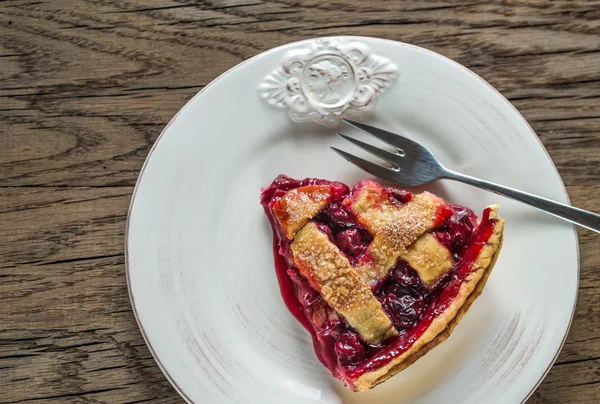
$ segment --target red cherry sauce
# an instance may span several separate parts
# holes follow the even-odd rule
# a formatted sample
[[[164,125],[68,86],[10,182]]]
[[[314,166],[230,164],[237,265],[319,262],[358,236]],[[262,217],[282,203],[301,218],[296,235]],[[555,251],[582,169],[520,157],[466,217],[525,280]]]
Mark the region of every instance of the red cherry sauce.
[[[342,231],[351,229],[353,218],[338,208],[341,204],[341,200],[349,193],[348,187],[343,184],[316,179],[307,179],[299,181],[280,174],[271,185],[263,190],[261,196],[261,202],[268,217],[274,232],[274,263],[282,297],[288,309],[297,320],[303,325],[312,336],[314,348],[318,358],[335,376],[341,379],[345,378],[345,368],[338,366],[338,356],[336,352],[336,344],[342,332],[346,331],[345,336],[346,344],[337,346],[344,348],[344,352],[351,352],[353,338],[353,334],[345,320],[329,307],[326,302],[322,300],[319,293],[310,286],[308,280],[301,275],[295,267],[290,249],[289,241],[276,222],[272,209],[275,202],[291,189],[313,184],[324,185],[328,184],[334,187],[334,198],[326,209],[318,215],[315,221],[321,230],[328,235],[333,242]],[[349,356],[349,363],[356,363],[356,358],[365,359],[356,353]],[[371,243],[368,239],[366,244]]]
[[[295,270],[290,268],[283,256],[279,254],[279,247],[276,239],[274,245],[275,267],[282,297],[286,306],[291,313],[306,329],[311,335],[313,339],[313,345],[317,356],[321,363],[331,371],[337,377],[343,377],[337,369],[338,366],[337,357],[334,351],[335,338],[328,334],[318,334],[311,320],[314,309],[313,306],[315,302],[310,305],[303,305],[301,297],[306,292],[306,288],[310,288],[318,297],[317,302],[322,301],[317,291],[309,287],[307,282],[304,288],[295,283],[289,275]],[[301,275],[296,272],[296,276],[301,277]]]

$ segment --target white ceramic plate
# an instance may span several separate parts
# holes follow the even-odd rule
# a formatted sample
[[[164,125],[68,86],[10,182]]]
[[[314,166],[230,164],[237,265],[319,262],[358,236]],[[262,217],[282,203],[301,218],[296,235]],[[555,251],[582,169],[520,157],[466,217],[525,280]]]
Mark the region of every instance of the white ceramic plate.
[[[301,83],[306,99],[281,96],[277,102],[290,104],[299,123],[291,120],[285,110],[269,104],[260,95],[273,96],[283,65],[298,67],[292,59],[309,55],[322,42],[304,41],[273,49],[234,67],[197,94],[171,121],[148,156],[135,190],[129,216],[126,243],[128,280],[133,307],[140,327],[156,361],[179,393],[190,403],[371,403],[520,403],[529,396],[552,365],[566,337],[574,309],[578,282],[578,249],[576,235],[572,226],[502,197],[454,182],[439,182],[426,187],[451,202],[466,205],[480,213],[485,205],[498,202],[506,222],[504,249],[483,293],[448,340],[391,380],[365,393],[350,393],[316,359],[308,333],[289,314],[281,298],[273,266],[271,231],[259,202],[259,192],[281,172],[294,177],[322,177],[352,184],[368,176],[329,150],[332,145],[358,153],[356,149],[333,135],[333,130],[310,119],[334,122],[333,114],[345,109],[357,86],[347,82],[329,88],[322,80],[360,73],[361,58],[315,65],[326,72]],[[547,153],[526,121],[498,92],[469,70],[435,53],[406,44],[379,39],[354,37],[325,40],[354,43],[379,73],[382,85],[353,104],[373,108],[356,119],[405,134],[429,147],[449,168],[568,203],[567,193]],[[309,105],[316,100],[325,103],[317,114]],[[338,98],[328,90],[344,92]]]

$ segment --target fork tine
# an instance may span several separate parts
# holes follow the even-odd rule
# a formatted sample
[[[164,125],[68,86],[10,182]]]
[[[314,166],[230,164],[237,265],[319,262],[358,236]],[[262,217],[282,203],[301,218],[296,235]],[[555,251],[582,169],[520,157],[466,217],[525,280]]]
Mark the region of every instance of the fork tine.
[[[386,161],[397,166],[401,163],[399,160],[403,158],[402,157],[394,153],[389,152],[378,148],[369,144],[350,137],[340,133],[336,133],[337,135],[361,148],[366,151],[373,155]]]
[[[342,121],[368,134],[373,136],[386,143],[392,146],[400,149],[404,151],[407,149],[418,147],[418,144],[409,139],[397,134],[390,132],[368,125],[343,118],[342,117]]]
[[[381,166],[353,155],[341,150],[334,147],[331,147],[332,150],[344,158],[351,163],[366,171],[375,176],[383,179],[391,182],[395,170]]]

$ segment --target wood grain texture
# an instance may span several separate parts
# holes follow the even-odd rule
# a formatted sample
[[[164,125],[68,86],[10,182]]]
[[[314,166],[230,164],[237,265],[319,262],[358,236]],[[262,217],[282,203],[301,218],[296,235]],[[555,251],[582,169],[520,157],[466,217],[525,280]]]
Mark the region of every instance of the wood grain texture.
[[[128,203],[141,165],[163,127],[187,100],[223,71],[260,52],[285,43],[316,36],[344,34],[375,36],[412,43],[451,57],[478,73],[508,97],[535,129],[556,164],[574,205],[598,211],[600,196],[600,1],[407,1],[233,0],[212,1],[172,0],[111,1],[107,0],[0,1],[0,403],[182,403],[151,357],[138,330],[129,303],[124,271],[123,242]],[[599,235],[580,230],[581,280],[577,310],[569,338],[556,364],[528,404],[600,403],[600,271]]]

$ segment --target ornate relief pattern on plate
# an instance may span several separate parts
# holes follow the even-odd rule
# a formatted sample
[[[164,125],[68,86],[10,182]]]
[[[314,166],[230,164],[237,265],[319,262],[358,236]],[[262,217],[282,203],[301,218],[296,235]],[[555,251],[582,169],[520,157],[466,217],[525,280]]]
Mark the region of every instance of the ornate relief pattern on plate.
[[[394,82],[398,74],[397,66],[388,59],[371,53],[368,47],[361,42],[341,39],[327,38],[312,41],[301,48],[292,50],[287,53],[280,66],[269,74],[260,85],[259,93],[270,104],[287,109],[292,120],[301,122],[313,120],[328,126],[336,125],[342,115],[349,116],[370,109],[374,104],[379,94]]]

